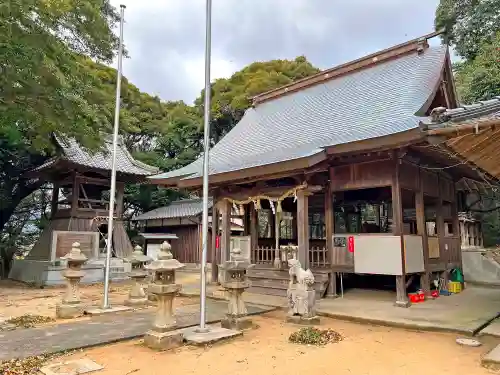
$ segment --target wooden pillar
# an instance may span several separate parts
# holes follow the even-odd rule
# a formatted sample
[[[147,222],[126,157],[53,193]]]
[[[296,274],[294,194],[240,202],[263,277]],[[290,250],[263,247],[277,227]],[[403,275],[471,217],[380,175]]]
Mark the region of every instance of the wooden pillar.
[[[117,182],[116,187],[116,214],[114,214],[118,217],[122,217],[123,212],[124,190],[125,186],[123,182]]]
[[[459,228],[460,222],[459,224],[458,211],[458,203],[455,180],[453,183],[453,195],[451,205],[452,224],[453,234],[455,244],[453,245],[458,246],[458,267],[461,271],[463,269],[462,260],[462,253],[460,237]],[[479,245],[479,236],[480,234],[478,230],[477,235],[477,245]]]
[[[438,175],[439,195],[437,198],[436,211],[436,229],[438,238],[439,248],[440,260],[444,259],[443,258],[444,253],[444,246],[445,226],[443,208],[442,194],[441,183],[441,179]],[[446,258],[445,262],[448,263],[448,261]]]
[[[334,220],[333,199],[333,195],[330,181],[326,188],[324,199],[325,219],[325,224],[326,246],[329,258],[330,267],[332,268],[334,264],[333,253]],[[329,284],[327,292],[327,297],[332,298],[337,298],[336,287],[336,273],[332,270],[329,275]]]
[[[231,226],[231,205],[229,201],[224,199],[220,203],[220,210],[222,218],[221,223],[221,239],[220,243],[221,247],[221,263],[225,262],[225,261],[229,260],[230,248]]]
[[[275,245],[275,249],[273,266],[277,269],[281,269],[281,263],[280,244],[279,246],[280,238],[280,231],[281,213],[279,212],[275,212],[274,219],[274,223]]]
[[[78,176],[75,171],[73,178],[72,193],[71,212],[73,217],[75,215],[78,208],[78,203],[80,191],[80,180]]]
[[[298,248],[298,258],[303,268],[307,270],[309,266],[309,238],[308,205],[308,193],[302,190],[297,192],[297,226]]]
[[[258,222],[257,211],[254,204],[250,202],[249,206],[250,224],[250,244],[251,258],[251,262],[254,263],[256,262],[255,255],[257,253],[256,249],[258,248]]]
[[[394,167],[392,185],[392,197],[393,219],[393,234],[401,237],[401,251],[402,273],[401,275],[396,276],[396,306],[401,307],[408,307],[410,304],[407,297],[406,288],[405,254],[403,231],[403,217],[402,202],[400,180],[400,170],[401,162],[395,153],[394,156]]]
[[[219,232],[219,212],[214,196],[214,203],[212,209],[212,226],[211,249],[211,278],[212,282],[218,282],[218,265],[220,253],[219,249],[217,249],[217,239]]]
[[[222,219],[221,220],[221,227],[220,250],[220,264],[222,264],[229,259],[230,254],[231,236],[231,205],[229,201],[225,199],[222,199],[219,204]],[[218,280],[221,281],[221,275],[219,274]]]
[[[423,181],[419,172],[419,186],[418,190],[415,195],[416,211],[416,215],[417,233],[422,239],[423,255],[424,267],[424,271],[421,275],[420,280],[421,287],[427,297],[430,295],[430,283],[429,260],[429,251],[427,230],[426,226],[425,209],[424,198]]]
[[[52,195],[51,204],[51,218],[54,218],[54,216],[57,212],[58,209],[59,193],[60,188],[59,183],[60,182],[56,181],[54,182],[53,183]]]

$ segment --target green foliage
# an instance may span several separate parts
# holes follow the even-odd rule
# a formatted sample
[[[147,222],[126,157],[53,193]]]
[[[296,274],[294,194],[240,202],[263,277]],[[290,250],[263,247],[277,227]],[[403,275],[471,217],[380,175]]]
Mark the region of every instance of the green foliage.
[[[112,30],[117,19],[117,14],[107,0],[82,1],[70,0],[11,0],[0,4],[0,76],[0,137],[14,143],[29,140],[28,144],[31,149],[41,152],[48,152],[52,145],[47,134],[56,133],[75,138],[84,145],[95,148],[99,143],[99,132],[106,121],[99,109],[90,98],[95,81],[95,77],[88,68],[85,56],[110,62],[118,46]]]
[[[449,43],[453,45],[458,55],[469,61],[474,59],[478,54],[482,45],[486,43],[491,43],[500,29],[500,0],[441,0],[436,12],[436,17],[435,24],[437,29],[445,28],[447,31],[447,36]]]
[[[464,103],[473,103],[482,100],[487,100],[500,95],[500,30],[491,42],[486,42],[481,45],[476,56],[473,60],[462,62],[454,66],[457,88],[459,96]]]
[[[88,58],[110,62],[116,51],[117,41],[112,30],[118,18],[116,11],[107,0],[82,1],[76,0],[9,0],[0,3],[0,200],[0,231],[4,227],[18,204],[41,185],[39,181],[26,179],[25,172],[43,163],[54,150],[50,134],[55,133],[65,137],[73,137],[87,148],[96,149],[101,141],[100,132],[109,125],[108,118],[97,103],[92,93],[97,79]]]
[[[343,337],[335,331],[331,329],[325,329],[323,330],[312,327],[306,327],[299,330],[293,333],[289,337],[289,342],[307,345],[323,346],[330,343],[336,343],[342,341]]]
[[[229,132],[242,117],[246,109],[250,107],[252,97],[262,93],[282,86],[312,75],[318,73],[319,69],[315,68],[304,56],[300,56],[293,60],[273,60],[266,62],[255,62],[235,73],[229,78],[218,79],[212,85],[212,100],[211,104],[212,120],[212,136],[214,143],[217,143],[223,136]],[[202,111],[205,92],[202,91],[201,96],[195,101],[195,105]]]

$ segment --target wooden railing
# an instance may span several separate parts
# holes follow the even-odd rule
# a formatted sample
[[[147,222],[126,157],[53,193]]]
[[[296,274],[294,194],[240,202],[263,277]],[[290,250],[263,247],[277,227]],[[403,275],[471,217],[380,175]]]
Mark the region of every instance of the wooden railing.
[[[322,268],[330,266],[330,258],[328,250],[325,247],[315,246],[309,249],[309,267],[313,268]],[[262,264],[273,265],[276,254],[275,248],[268,246],[260,246],[255,249],[251,249],[251,262],[254,264]],[[279,255],[282,260],[283,256],[282,252],[280,251]]]
[[[251,250],[251,262],[254,264],[268,264],[272,265],[274,261],[275,255],[275,249],[269,246],[260,246]]]
[[[329,254],[328,250],[324,247],[321,247],[317,246],[309,249],[309,267],[312,268],[320,268],[329,267],[331,264],[329,258]]]

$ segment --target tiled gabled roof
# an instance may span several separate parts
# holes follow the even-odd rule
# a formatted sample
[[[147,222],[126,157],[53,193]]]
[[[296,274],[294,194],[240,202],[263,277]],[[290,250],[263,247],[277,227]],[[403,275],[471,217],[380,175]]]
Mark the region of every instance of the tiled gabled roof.
[[[443,46],[427,48],[419,53],[415,50],[346,74],[258,104],[247,110],[240,122],[210,151],[210,174],[212,175],[309,157],[324,152],[324,148],[372,138],[385,136],[418,128],[420,122],[419,111],[432,96],[439,82],[446,60],[447,48]],[[202,157],[191,164],[178,170],[150,177],[153,180],[176,178],[190,179],[202,176]]]
[[[179,218],[196,216],[202,213],[203,209],[203,203],[202,199],[190,199],[188,200],[181,200],[173,202],[167,206],[161,207],[144,213],[137,216],[131,220],[136,221],[160,219]],[[213,200],[210,196],[209,201],[209,209],[211,209],[213,204]]]
[[[55,136],[54,138],[57,144],[60,148],[60,155],[48,161],[44,164],[35,170],[45,169],[61,160],[67,161],[74,164],[102,170],[112,170],[112,141],[111,137],[106,136],[102,150],[92,153],[85,150],[73,139],[65,139]],[[136,160],[128,151],[121,137],[119,137],[116,158],[116,162],[117,172],[131,175],[142,176],[149,176],[158,173],[159,169]]]
[[[434,108],[431,113],[431,115],[422,122],[423,127],[429,130],[439,128],[456,127],[466,125],[474,125],[497,119],[500,120],[500,95],[490,100],[480,102],[470,105],[464,105],[454,109],[447,109],[443,107]]]

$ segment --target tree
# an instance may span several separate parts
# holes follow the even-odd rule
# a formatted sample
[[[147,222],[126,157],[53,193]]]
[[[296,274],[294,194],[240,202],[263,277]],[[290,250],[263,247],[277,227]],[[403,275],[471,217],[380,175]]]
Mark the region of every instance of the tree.
[[[465,103],[473,103],[482,100],[487,100],[500,95],[500,30],[491,42],[486,42],[481,45],[476,56],[473,60],[463,62],[455,65],[455,73],[457,89],[460,99]]]
[[[250,107],[252,97],[312,75],[318,73],[319,69],[314,67],[304,56],[300,56],[293,60],[273,60],[266,62],[255,62],[235,73],[229,78],[218,79],[212,85],[212,100],[211,105],[212,121],[211,125],[213,142],[216,143],[235,126],[242,117],[246,109]],[[205,94],[203,90],[200,96],[195,102],[195,106],[202,112]]]
[[[78,1],[72,0],[11,0],[0,4],[0,171],[0,230],[2,230],[18,204],[26,197],[41,186],[41,182],[24,178],[25,172],[43,163],[53,151],[50,134],[55,133],[63,137],[72,137],[89,149],[96,149],[101,141],[100,132],[110,126],[108,117],[96,103],[92,90],[97,80],[88,62],[90,58],[106,62],[111,62],[117,48],[117,39],[112,30],[119,16],[107,0]]]
[[[454,46],[456,52],[460,56],[468,61],[472,61],[480,52],[481,46],[492,41],[500,30],[500,0],[441,0],[436,12],[435,24],[437,29],[446,28],[446,37],[449,43]]]

